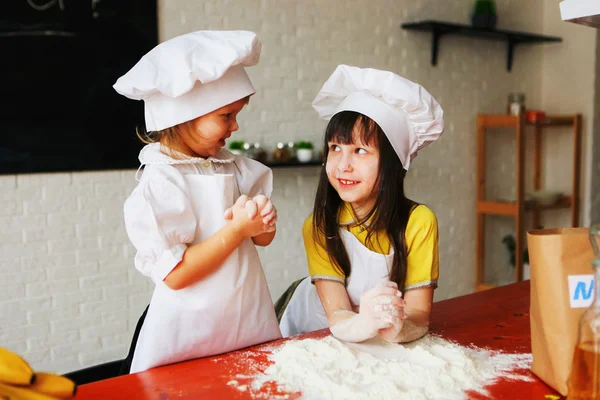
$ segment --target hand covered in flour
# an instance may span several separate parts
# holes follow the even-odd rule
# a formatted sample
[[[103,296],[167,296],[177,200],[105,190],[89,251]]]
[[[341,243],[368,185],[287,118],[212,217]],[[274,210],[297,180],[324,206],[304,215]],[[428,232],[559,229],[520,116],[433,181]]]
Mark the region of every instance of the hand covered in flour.
[[[354,316],[342,320],[330,327],[332,334],[341,340],[352,342],[360,342],[371,338],[378,335],[380,330],[392,327],[395,320],[394,314],[399,314],[399,309],[403,307],[403,301],[400,296],[397,286],[391,282],[386,282],[366,292],[361,296],[359,313],[355,314],[348,310],[338,310],[333,314],[345,312]]]
[[[389,328],[395,323],[400,321],[400,318],[403,313],[404,301],[401,297],[397,284],[393,282],[388,281],[380,284],[376,287],[366,292],[361,296],[360,305],[360,314],[364,316],[368,324],[374,329],[379,330]]]
[[[388,320],[390,326],[385,328],[379,329],[378,333],[381,338],[389,342],[396,342],[396,339],[403,327],[403,322],[407,317],[405,310],[406,302],[400,297],[398,302],[396,302],[392,305],[385,305],[382,307],[388,314],[383,317],[387,322]],[[398,290],[398,287],[396,283],[387,281],[380,285],[388,287]],[[398,291],[398,297],[402,294]]]
[[[269,231],[269,229],[275,229],[264,223],[263,218],[259,214],[259,208],[256,202],[245,195],[241,195],[237,200],[233,206],[225,211],[224,218],[231,221],[242,236],[248,238],[256,236]]]

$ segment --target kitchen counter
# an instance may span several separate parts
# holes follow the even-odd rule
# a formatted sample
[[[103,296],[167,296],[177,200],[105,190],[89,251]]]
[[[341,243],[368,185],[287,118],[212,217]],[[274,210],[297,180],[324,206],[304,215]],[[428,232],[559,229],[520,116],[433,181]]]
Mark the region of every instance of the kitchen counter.
[[[78,400],[109,399],[115,400],[122,399],[247,399],[260,398],[299,399],[300,393],[288,394],[277,390],[275,385],[264,385],[259,393],[239,390],[232,383],[242,384],[251,383],[251,374],[257,370],[262,371],[268,364],[268,357],[272,349],[287,338],[223,355],[184,362],[130,375],[115,378],[80,386],[77,396]],[[462,345],[474,345],[508,353],[531,353],[531,343],[529,325],[529,302],[530,288],[529,281],[519,283],[434,303],[432,318],[431,332]],[[559,394],[530,373],[533,381],[512,381],[502,380],[486,388],[491,394],[491,398],[475,393],[469,394],[469,399],[559,399]],[[307,338],[317,338],[329,335],[328,329],[300,336]]]

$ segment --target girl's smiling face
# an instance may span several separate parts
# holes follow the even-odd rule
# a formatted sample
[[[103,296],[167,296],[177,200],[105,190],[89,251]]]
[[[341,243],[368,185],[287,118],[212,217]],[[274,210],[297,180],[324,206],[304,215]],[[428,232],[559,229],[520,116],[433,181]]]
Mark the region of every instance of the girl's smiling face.
[[[328,180],[343,201],[351,204],[353,209],[359,218],[363,218],[374,206],[377,196],[377,186],[379,167],[379,150],[375,143],[364,143],[363,134],[364,128],[359,119],[352,130],[352,142],[344,144],[340,139],[333,138],[328,143],[328,151],[326,165],[326,169]]]
[[[226,139],[230,137],[232,133],[238,130],[239,126],[236,119],[238,114],[248,102],[248,98],[244,98],[181,125],[180,133],[179,148],[177,150],[191,157],[200,157],[205,158],[216,155],[225,144]]]

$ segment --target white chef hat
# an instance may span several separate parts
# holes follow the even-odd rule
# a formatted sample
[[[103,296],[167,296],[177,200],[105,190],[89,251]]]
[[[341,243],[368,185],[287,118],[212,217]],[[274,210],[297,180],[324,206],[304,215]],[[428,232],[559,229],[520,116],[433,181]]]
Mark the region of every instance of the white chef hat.
[[[328,120],[336,114],[343,111],[355,111],[367,116],[376,122],[386,135],[398,156],[404,168],[408,171],[411,160],[419,150],[439,138],[444,129],[443,110],[437,101],[421,86],[394,73],[370,68],[364,69],[340,64],[320,90],[312,104],[321,118]]]
[[[261,45],[255,33],[247,31],[198,31],[179,36],[159,44],[144,56],[140,60],[131,70],[117,80],[113,87],[119,93],[134,100],[144,100],[146,131],[153,131],[165,129],[196,118],[255,93],[255,89],[243,67],[256,65],[260,57]]]

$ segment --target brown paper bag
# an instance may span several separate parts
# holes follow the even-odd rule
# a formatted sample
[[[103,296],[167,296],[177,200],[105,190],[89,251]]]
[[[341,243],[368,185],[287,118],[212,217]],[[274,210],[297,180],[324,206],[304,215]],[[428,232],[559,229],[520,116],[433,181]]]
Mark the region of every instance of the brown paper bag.
[[[593,273],[591,262],[594,257],[593,250],[589,240],[587,228],[570,228],[568,229],[551,229],[530,231],[527,235],[531,273],[530,283],[531,287],[530,320],[533,359],[532,372],[560,393],[566,396],[568,389],[567,385],[575,346],[577,342],[579,320],[586,308],[571,308],[568,275],[588,275]]]

